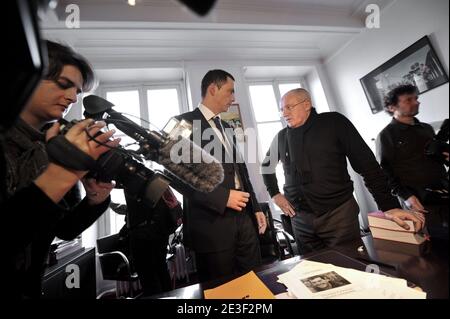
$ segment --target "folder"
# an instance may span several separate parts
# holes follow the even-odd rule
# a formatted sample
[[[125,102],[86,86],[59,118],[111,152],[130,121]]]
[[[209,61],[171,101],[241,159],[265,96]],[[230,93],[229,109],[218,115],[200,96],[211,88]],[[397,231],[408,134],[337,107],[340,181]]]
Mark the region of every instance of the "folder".
[[[209,289],[204,291],[205,299],[273,299],[275,298],[273,294],[267,287],[256,275],[253,271],[252,271],[240,277],[213,289]]]

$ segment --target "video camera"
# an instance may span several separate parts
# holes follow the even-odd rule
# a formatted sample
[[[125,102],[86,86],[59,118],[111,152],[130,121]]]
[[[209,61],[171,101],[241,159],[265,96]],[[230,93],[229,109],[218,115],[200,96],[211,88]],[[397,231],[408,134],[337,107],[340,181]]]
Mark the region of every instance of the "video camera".
[[[104,154],[96,163],[97,168],[90,172],[91,176],[103,181],[114,180],[124,185],[131,191],[139,194],[153,205],[167,188],[170,182],[177,189],[184,193],[192,187],[205,192],[209,192],[223,180],[223,170],[220,164],[209,157],[210,162],[194,163],[173,163],[170,158],[171,147],[180,141],[173,138],[179,130],[188,128],[187,123],[173,119],[168,124],[163,132],[157,132],[145,130],[112,109],[112,104],[103,99],[105,109],[100,112],[91,113],[88,117],[98,118],[115,125],[126,134],[136,140],[141,147],[137,152],[118,147]],[[6,50],[8,63],[6,65],[7,86],[5,90],[8,107],[2,108],[0,119],[0,133],[1,137],[13,124],[43,77],[47,62],[47,54],[45,46],[41,40],[37,16],[38,11],[47,9],[50,0],[18,0],[5,2],[6,12],[13,22],[7,33],[7,41],[10,49]],[[200,2],[187,0],[179,0],[184,4],[200,15],[207,14],[214,4],[215,0],[204,1]],[[152,171],[143,164],[144,160],[153,160],[161,164],[168,170],[167,175]],[[74,122],[62,122],[69,128]],[[189,144],[189,140],[182,138],[181,142]],[[208,154],[204,153],[202,158],[208,158]],[[191,145],[190,149],[195,149],[195,145]]]
[[[425,154],[430,157],[442,163],[448,163],[444,155],[443,154],[444,152],[449,153],[449,143],[448,145],[449,137],[449,119],[446,119],[443,123],[439,131],[431,141],[426,145],[425,150]]]
[[[111,124],[135,140],[139,146],[138,150],[127,149],[122,146],[116,147],[105,153],[96,161],[95,168],[90,170],[87,176],[103,182],[109,182],[113,180],[117,183],[118,187],[127,189],[128,193],[143,200],[151,207],[155,206],[170,184],[181,193],[185,193],[190,189],[195,189],[202,192],[211,192],[223,179],[223,169],[220,163],[210,155],[195,145],[188,139],[192,132],[192,125],[184,120],[179,120],[172,117],[161,132],[148,130],[138,125],[120,113],[113,109],[113,104],[103,98],[93,95],[88,95],[83,101],[85,108],[84,117],[104,121],[107,125]],[[165,174],[151,170],[143,164],[148,159],[164,166],[166,170]],[[61,127],[61,133],[65,134],[78,120],[68,122],[60,119]],[[90,138],[94,140],[100,132]]]

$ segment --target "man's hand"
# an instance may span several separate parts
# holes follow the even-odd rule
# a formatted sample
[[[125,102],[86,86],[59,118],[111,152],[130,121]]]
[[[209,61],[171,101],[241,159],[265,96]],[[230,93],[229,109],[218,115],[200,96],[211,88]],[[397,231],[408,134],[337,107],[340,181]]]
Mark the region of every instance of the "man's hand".
[[[235,190],[230,190],[228,201],[226,206],[237,211],[242,211],[244,207],[245,208],[250,197],[250,194],[246,192],[243,192]]]
[[[425,210],[423,206],[417,197],[413,195],[414,196],[410,196],[405,202],[410,209],[416,211],[423,213]]]
[[[286,198],[283,194],[279,193],[280,194],[275,195],[272,199],[277,206],[281,209],[286,216],[293,217],[295,216],[295,210],[292,205]]]
[[[110,193],[115,186],[115,182],[109,183],[98,182],[94,179],[90,178],[84,178],[81,180],[85,189],[88,200],[89,205],[97,205],[105,201],[108,197]]]
[[[397,223],[400,226],[407,230],[409,230],[409,226],[406,224],[405,220],[409,220],[413,222],[414,224],[415,232],[422,230],[425,225],[425,217],[422,213],[416,212],[409,212],[404,210],[398,209],[393,209],[386,212],[385,211],[385,216],[390,219]]]
[[[255,215],[258,225],[258,230],[259,234],[264,234],[265,231],[267,227],[267,223],[265,214],[262,212],[256,212]]]

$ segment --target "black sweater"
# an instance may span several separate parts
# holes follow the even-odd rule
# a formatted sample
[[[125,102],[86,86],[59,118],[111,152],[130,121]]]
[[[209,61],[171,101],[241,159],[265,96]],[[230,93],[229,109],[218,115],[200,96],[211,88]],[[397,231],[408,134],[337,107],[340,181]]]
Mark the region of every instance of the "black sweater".
[[[386,177],[383,173],[373,154],[351,122],[341,114],[333,112],[317,114],[314,108],[305,124],[297,128],[286,128],[280,131],[274,139],[262,165],[262,171],[265,184],[271,197],[279,193],[275,171],[275,164],[281,161],[283,165],[285,177],[284,193],[297,209],[308,210],[320,214],[333,210],[352,197],[354,189],[347,168],[347,158],[355,171],[363,177],[366,185],[373,196],[380,210],[386,211],[391,209],[400,207],[398,202],[390,193]]]

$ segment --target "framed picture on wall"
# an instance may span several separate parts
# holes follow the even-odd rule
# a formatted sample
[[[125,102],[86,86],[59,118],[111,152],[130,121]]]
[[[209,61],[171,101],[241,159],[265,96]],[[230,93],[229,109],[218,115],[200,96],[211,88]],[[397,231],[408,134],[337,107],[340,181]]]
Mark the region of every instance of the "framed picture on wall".
[[[244,142],[245,140],[244,129],[239,104],[235,103],[230,106],[229,111],[221,113],[221,117],[223,121],[227,122],[234,130],[238,142]]]
[[[442,65],[428,37],[429,36],[425,36],[415,43],[389,60],[376,69],[360,79],[363,88],[369,103],[372,113],[375,114],[383,110],[384,97],[389,91],[398,86],[404,84],[411,84],[416,86],[421,94],[433,89],[448,82],[448,77],[442,66]]]

